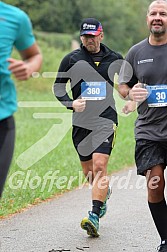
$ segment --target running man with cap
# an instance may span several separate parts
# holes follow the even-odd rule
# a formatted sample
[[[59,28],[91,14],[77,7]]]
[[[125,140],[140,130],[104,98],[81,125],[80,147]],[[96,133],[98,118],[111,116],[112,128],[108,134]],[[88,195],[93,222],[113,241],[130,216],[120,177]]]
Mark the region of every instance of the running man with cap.
[[[107,165],[113,146],[115,136],[115,132],[117,124],[117,113],[115,107],[115,102],[113,96],[113,81],[116,70],[111,64],[118,60],[122,59],[121,55],[109,49],[108,47],[101,43],[104,35],[102,26],[100,22],[93,18],[87,18],[81,23],[80,32],[81,45],[79,49],[73,51],[64,57],[60,65],[54,87],[54,94],[61,103],[69,109],[73,110],[73,128],[72,135],[73,143],[79,156],[84,175],[92,185],[92,210],[88,212],[88,217],[85,217],[81,222],[81,227],[86,230],[88,235],[95,237],[99,237],[99,219],[105,215],[107,207],[106,202],[111,193],[107,176]],[[66,90],[66,83],[70,80],[72,95],[71,99]],[[111,76],[108,75],[111,71]]]

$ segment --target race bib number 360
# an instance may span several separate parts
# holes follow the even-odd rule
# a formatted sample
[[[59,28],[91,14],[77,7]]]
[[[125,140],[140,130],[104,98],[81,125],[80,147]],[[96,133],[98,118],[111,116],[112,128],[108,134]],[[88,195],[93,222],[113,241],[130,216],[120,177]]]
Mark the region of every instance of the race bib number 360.
[[[82,82],[81,85],[81,97],[88,100],[102,100],[106,98],[106,82]]]
[[[162,107],[167,106],[167,85],[154,85],[152,86],[146,86],[146,87],[148,91],[148,96],[147,100],[149,108],[150,107]]]

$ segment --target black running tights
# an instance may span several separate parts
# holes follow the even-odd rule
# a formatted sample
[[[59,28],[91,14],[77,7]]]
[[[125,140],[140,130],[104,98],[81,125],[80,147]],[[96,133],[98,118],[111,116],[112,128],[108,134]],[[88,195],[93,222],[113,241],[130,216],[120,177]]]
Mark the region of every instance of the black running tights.
[[[13,155],[15,138],[15,125],[13,116],[7,118],[6,119],[0,120],[0,196],[1,198],[2,194],[5,183]]]

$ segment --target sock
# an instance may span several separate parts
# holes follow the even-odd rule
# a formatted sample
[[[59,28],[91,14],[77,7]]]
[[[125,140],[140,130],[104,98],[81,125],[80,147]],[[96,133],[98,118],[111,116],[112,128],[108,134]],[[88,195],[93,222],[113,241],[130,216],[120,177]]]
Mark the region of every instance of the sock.
[[[104,203],[98,200],[93,200],[92,203],[92,212],[98,215],[99,216],[100,215],[100,211],[103,204]]]
[[[149,207],[154,221],[155,225],[160,236],[162,241],[167,240],[167,207],[165,199],[158,203],[152,203],[148,202]]]

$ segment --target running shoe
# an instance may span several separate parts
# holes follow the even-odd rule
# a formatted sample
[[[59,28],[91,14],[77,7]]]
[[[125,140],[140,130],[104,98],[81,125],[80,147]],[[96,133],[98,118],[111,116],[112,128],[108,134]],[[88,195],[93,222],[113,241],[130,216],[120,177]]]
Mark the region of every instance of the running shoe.
[[[90,210],[88,213],[88,217],[85,217],[81,222],[81,228],[87,231],[87,234],[92,237],[98,237],[99,235],[98,231],[99,229],[99,218],[97,214],[93,213]]]

